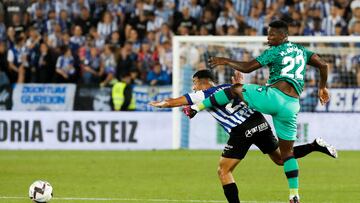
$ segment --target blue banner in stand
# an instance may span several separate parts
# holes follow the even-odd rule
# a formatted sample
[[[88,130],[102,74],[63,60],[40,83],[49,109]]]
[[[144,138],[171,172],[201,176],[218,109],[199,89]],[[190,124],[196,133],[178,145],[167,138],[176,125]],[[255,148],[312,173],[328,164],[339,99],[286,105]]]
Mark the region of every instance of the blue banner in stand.
[[[171,111],[171,109],[169,108],[155,108],[147,104],[152,101],[159,101],[172,97],[172,86],[156,86],[158,87],[150,86],[135,86],[133,90],[133,94],[135,95],[136,101],[136,110],[139,111]]]
[[[74,84],[17,84],[14,89],[12,97],[13,105],[12,110],[21,111],[72,111],[73,109],[74,100],[76,85]]]

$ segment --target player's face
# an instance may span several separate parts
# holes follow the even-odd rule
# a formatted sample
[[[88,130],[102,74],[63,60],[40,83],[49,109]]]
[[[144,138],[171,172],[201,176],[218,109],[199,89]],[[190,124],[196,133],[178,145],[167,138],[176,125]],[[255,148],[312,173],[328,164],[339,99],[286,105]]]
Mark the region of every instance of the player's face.
[[[193,79],[193,85],[192,89],[195,91],[197,91],[201,90],[201,81],[196,77],[194,78]]]
[[[196,77],[194,78],[193,79],[193,90],[196,91],[205,90],[211,87],[211,81],[208,79],[200,79]]]
[[[281,44],[285,40],[286,36],[284,33],[279,30],[275,28],[271,28],[271,26],[268,30],[268,34],[267,38],[268,40],[268,44],[271,46],[276,46]]]

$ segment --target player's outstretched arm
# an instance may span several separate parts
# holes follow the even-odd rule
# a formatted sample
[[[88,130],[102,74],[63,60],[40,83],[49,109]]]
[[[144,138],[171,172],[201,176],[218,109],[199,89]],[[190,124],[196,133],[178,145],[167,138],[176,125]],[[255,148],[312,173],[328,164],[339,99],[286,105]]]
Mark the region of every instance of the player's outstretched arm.
[[[238,61],[233,60],[228,58],[220,57],[210,57],[208,61],[208,62],[212,68],[214,68],[219,65],[227,65],[234,69],[244,73],[249,73],[253,71],[262,67],[260,63],[254,59],[248,62]]]
[[[313,54],[310,59],[308,63],[310,65],[315,67],[319,69],[320,73],[319,91],[318,94],[320,102],[323,105],[329,101],[330,97],[328,89],[326,87],[328,72],[328,64],[323,60],[316,54]]]
[[[148,104],[154,107],[163,108],[171,108],[175,107],[184,106],[189,104],[185,96],[183,96],[176,98],[172,98],[166,99],[162,101],[153,101]]]

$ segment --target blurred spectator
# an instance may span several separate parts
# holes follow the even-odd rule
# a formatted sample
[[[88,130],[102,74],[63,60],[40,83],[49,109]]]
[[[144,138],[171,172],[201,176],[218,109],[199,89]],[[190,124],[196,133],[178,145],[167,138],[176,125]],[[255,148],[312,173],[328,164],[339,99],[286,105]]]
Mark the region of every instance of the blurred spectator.
[[[172,53],[171,42],[169,41],[165,41],[162,46],[159,47],[159,61],[161,65],[163,70],[167,70],[170,74],[172,71]]]
[[[150,13],[149,11],[147,24],[146,28],[147,26],[147,31],[152,31],[156,32],[160,30],[161,27],[164,22],[163,18],[159,17],[160,16],[155,16],[155,14],[152,10]]]
[[[0,41],[5,41],[6,39],[6,29],[5,25],[3,21],[3,16],[0,15]]]
[[[175,15],[174,18],[174,29],[172,30],[178,30],[179,27],[186,27],[188,30],[190,35],[191,33],[192,35],[196,33],[197,20],[190,15],[190,12],[189,7],[183,7],[180,14],[179,12],[176,17]]]
[[[14,46],[15,44],[15,39],[16,33],[13,27],[8,27],[7,30],[6,35],[7,33],[7,47],[9,47],[9,48]]]
[[[354,25],[357,21],[360,21],[360,5],[358,6],[357,6],[352,9],[353,15],[351,19],[348,24],[348,30],[349,34],[351,34],[355,31],[353,31]]]
[[[236,20],[232,14],[231,15],[226,7],[220,15],[216,22],[216,33],[219,35],[226,35],[228,27],[230,26],[234,26],[237,30],[238,27],[238,24]]]
[[[137,31],[134,29],[133,28],[130,32],[130,36],[127,38],[127,42],[130,42],[132,45],[132,51],[136,53],[140,50],[141,45],[141,41],[143,40],[139,39]]]
[[[12,16],[12,20],[10,24],[10,27],[11,25],[14,29],[16,33],[21,33],[26,31],[24,26],[21,21],[20,14],[18,13],[14,13]]]
[[[46,32],[46,24],[47,12],[44,12],[42,8],[38,7],[36,11],[35,12],[35,18],[32,14],[31,17],[32,21],[31,22],[31,26],[35,28],[38,32],[42,34]]]
[[[142,65],[141,69],[145,71],[151,70],[149,69],[154,65],[155,59],[154,55],[153,54],[150,49],[150,45],[149,45],[148,41],[144,41],[141,46],[141,49],[138,54],[137,59]]]
[[[7,0],[5,1],[1,1],[1,3],[0,4],[4,6],[6,9],[6,13],[4,7],[2,11],[2,13],[5,14],[5,21],[7,22],[6,24],[7,26],[11,26],[12,21],[13,17],[12,16],[16,14],[19,15],[20,19],[23,18],[23,15],[26,11],[30,3],[30,1],[25,1],[11,0]]]
[[[107,5],[107,0],[95,0],[95,2],[93,4],[91,12],[92,14],[92,19],[96,22],[98,22],[102,20],[102,17],[105,11],[106,11]]]
[[[209,9],[205,9],[201,19],[199,23],[200,28],[202,27],[208,31],[206,32],[212,35],[215,35],[215,22],[214,17],[211,10]]]
[[[72,55],[72,53],[70,47],[66,46],[62,48],[63,54],[57,59],[56,68],[56,81],[59,83],[72,83],[76,81],[76,71],[74,65],[74,58]]]
[[[335,6],[331,6],[331,8],[330,15],[323,19],[322,23],[322,27],[324,30],[326,35],[335,35],[335,25],[337,24],[341,24],[342,27],[345,27],[346,23],[342,17],[339,13],[339,8]]]
[[[171,78],[172,70],[172,39],[175,31],[177,35],[242,35],[253,36],[266,35],[268,22],[275,19],[283,19],[289,22],[289,35],[335,36],[340,35],[360,36],[360,0],[311,0],[307,1],[293,0],[182,0],[80,0],[76,1],[66,0],[51,0],[23,1],[7,0],[0,2],[0,39],[8,49],[8,53],[3,53],[2,57],[14,61],[18,66],[11,66],[9,60],[9,74],[11,82],[51,82],[51,77],[46,78],[45,75],[55,75],[45,70],[55,70],[54,63],[61,60],[72,64],[74,73],[69,74],[68,68],[58,69],[67,74],[67,79],[56,70],[57,81],[107,85],[116,79],[120,80],[129,73],[137,84],[146,83],[148,74],[156,63],[160,63],[161,70],[167,73]],[[346,81],[354,80],[358,73],[356,54],[347,54],[346,56],[338,55],[335,61],[342,61],[343,66],[335,65],[331,76],[335,86],[347,87],[352,84]],[[254,56],[255,52],[244,53],[243,47],[236,49],[219,49],[213,54],[241,58],[246,54]],[[199,63],[201,67],[206,66],[200,56],[205,48],[194,48],[186,53],[192,56],[189,61]],[[347,44],[341,43],[332,43],[330,47],[343,47],[355,53],[360,43]],[[254,81],[262,83],[268,73],[264,70],[251,76]],[[218,80],[223,81],[231,74],[219,68],[218,73]],[[68,56],[59,50],[64,46],[70,47],[73,52]],[[26,46],[17,44],[21,37],[26,41]],[[251,43],[251,48],[257,47],[262,48],[262,43],[257,44]],[[317,73],[309,71],[309,81]],[[314,44],[309,45],[320,49],[323,44]],[[16,59],[17,54],[22,55]]]
[[[93,28],[90,28],[90,37],[92,38],[93,42],[95,45],[99,50],[103,50],[103,48],[105,44],[105,39],[101,37],[101,36],[97,31],[95,27],[91,27]]]
[[[200,19],[200,18],[202,15],[202,8],[199,4],[198,6],[198,0],[191,0],[191,2],[188,6],[190,11],[190,16],[194,18],[195,19]]]
[[[90,6],[88,0],[77,0],[73,2],[71,6],[71,13],[73,18],[76,18],[80,16],[81,12],[83,7],[88,8],[86,9],[90,10]]]
[[[156,63],[153,68],[153,70],[150,70],[147,76],[147,83],[152,86],[159,85],[169,85],[171,81],[170,80],[170,75],[165,71],[161,69],[161,67],[160,63]]]
[[[60,14],[58,18],[58,24],[60,25],[62,32],[70,32],[70,30],[72,23],[70,18],[69,18],[67,10],[62,10],[61,9]]]
[[[69,0],[55,0],[55,8],[56,16],[59,17],[62,10],[69,11],[71,11],[71,1]]]
[[[37,18],[41,18],[42,20],[42,17],[47,15],[50,10],[53,10],[52,6],[50,2],[51,1],[43,0],[39,0],[35,2],[34,2],[28,10],[34,20],[40,20]]]
[[[351,35],[356,36],[360,36],[360,20],[358,21],[356,21],[353,26],[353,29]],[[360,46],[359,45],[355,46],[359,48]]]
[[[302,34],[306,35],[319,36],[323,36],[325,35],[325,31],[322,28],[322,22],[320,18],[314,18],[310,24],[307,25],[310,27],[306,27],[304,30],[304,33]]]
[[[85,44],[85,38],[82,34],[82,30],[80,26],[75,26],[74,28],[73,35],[70,39],[70,46],[73,52],[76,52],[79,48]]]
[[[125,2],[118,0],[112,0],[110,4],[107,5],[107,9],[112,15],[114,19],[119,27],[119,28],[123,29],[123,27],[122,26],[125,20]]]
[[[144,79],[146,76],[147,75],[143,76],[142,77],[142,73],[137,69],[133,69],[131,70],[130,71],[130,75],[132,80],[132,84],[137,85],[142,85],[144,84],[143,80],[144,81],[143,77]]]
[[[83,7],[82,6],[80,15],[76,17],[74,21],[75,23],[75,25],[77,25],[81,27],[84,35],[86,35],[88,34],[91,27],[95,25],[91,19],[90,16],[90,12],[88,8],[87,7]]]
[[[97,27],[97,31],[102,38],[105,39],[109,36],[112,32],[117,31],[118,27],[115,21],[114,21],[110,12],[105,12],[103,15],[102,21],[98,23]]]
[[[164,22],[166,22],[170,24],[172,24],[173,7],[176,5],[175,4],[174,0],[166,0],[165,2],[162,0],[160,0],[156,2],[156,4],[155,15],[160,17],[162,18]]]
[[[238,35],[238,31],[237,28],[231,25],[231,26],[228,27],[227,31],[227,35],[231,35],[235,36]]]
[[[36,68],[37,64],[40,54],[40,43],[42,39],[41,35],[39,34],[37,30],[32,27],[30,27],[29,30],[29,36],[25,43],[27,54],[27,59],[29,63],[29,69],[26,69],[25,76],[25,82],[30,82],[33,80],[32,73],[33,72],[35,71],[35,66]]]
[[[262,10],[256,6],[255,6],[251,8],[250,16],[246,18],[245,17],[247,25],[251,27],[256,29],[257,31],[257,35],[263,35],[264,33],[265,16],[262,14]]]
[[[82,64],[82,75],[83,83],[86,84],[99,84],[101,80],[101,76],[103,75],[105,67],[101,65],[101,58],[96,47],[90,47],[90,52],[86,54],[85,58]]]
[[[125,29],[125,36],[127,39],[130,35],[130,31],[133,29],[135,29],[139,35],[139,39],[143,39],[145,36],[147,29],[147,19],[143,12],[140,12],[138,16],[135,16],[131,18],[129,24],[128,23]]]
[[[130,111],[135,110],[135,99],[132,92],[133,92],[133,88],[131,84],[132,83],[132,79],[130,73],[126,73],[123,77],[120,82],[115,83],[112,89],[112,97],[115,111]]]
[[[25,80],[25,72],[26,70],[29,66],[27,59],[27,55],[25,43],[25,34],[21,34],[15,37],[15,45],[11,47],[8,49],[7,58],[8,63],[9,67],[9,74],[11,83],[23,83]]]
[[[54,10],[51,10],[48,14],[47,20],[46,23],[46,33],[49,34],[53,33],[54,31],[55,24],[57,23],[56,18],[56,14]]]
[[[52,50],[46,43],[41,43],[40,46],[40,55],[39,59],[37,63],[38,65],[36,69],[36,78],[35,82],[40,83],[49,83],[53,82],[55,71],[56,62],[56,58],[55,54]]]
[[[101,69],[105,70],[104,71],[105,76],[104,77],[105,79],[101,81],[100,86],[103,87],[109,85],[114,78],[115,74],[116,63],[114,53],[114,49],[109,44],[105,44],[103,53],[101,55]]]
[[[0,86],[3,85],[8,84],[10,83],[8,75],[9,75],[8,65],[7,58],[6,43],[5,43],[2,41],[0,41]]]
[[[120,79],[132,69],[135,67],[135,63],[137,59],[136,57],[137,57],[136,53],[133,53],[132,48],[132,42],[129,41],[125,42],[123,49],[122,47],[117,57],[117,66],[116,70],[117,70],[116,74],[116,78]]]
[[[50,47],[56,49],[58,49],[57,52],[60,52],[59,47],[60,47],[64,44],[63,41],[63,37],[61,29],[61,26],[59,24],[55,24],[54,27],[54,32],[52,34],[48,35],[48,40],[47,42]]]
[[[121,42],[121,37],[119,33],[120,32],[115,31],[111,33],[110,37],[106,43],[110,44],[113,47],[117,49],[119,49],[120,48],[122,43]]]
[[[156,33],[156,44],[162,44],[166,41],[171,41],[174,34],[173,33],[170,29],[169,25],[165,23],[163,25],[162,23],[161,29],[160,31]]]
[[[301,26],[300,22],[296,21],[292,21],[294,22],[290,23],[288,29],[290,37],[291,36],[297,36],[301,35],[300,30],[300,26]]]
[[[206,6],[209,10],[210,9],[215,17],[216,20],[219,16],[221,11],[222,10],[221,5],[219,0],[209,0],[209,1]]]

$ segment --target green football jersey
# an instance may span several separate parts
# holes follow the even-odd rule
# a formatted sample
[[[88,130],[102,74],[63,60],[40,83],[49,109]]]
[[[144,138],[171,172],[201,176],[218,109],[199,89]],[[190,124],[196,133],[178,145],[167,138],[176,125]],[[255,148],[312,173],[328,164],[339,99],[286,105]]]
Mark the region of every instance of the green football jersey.
[[[269,78],[267,82],[270,85],[282,80],[286,81],[293,85],[299,96],[303,90],[306,70],[306,65],[310,59],[313,53],[302,46],[291,42],[286,42],[277,46],[273,46],[267,49],[259,56],[255,59],[263,66],[268,66],[270,70],[270,74]]]

